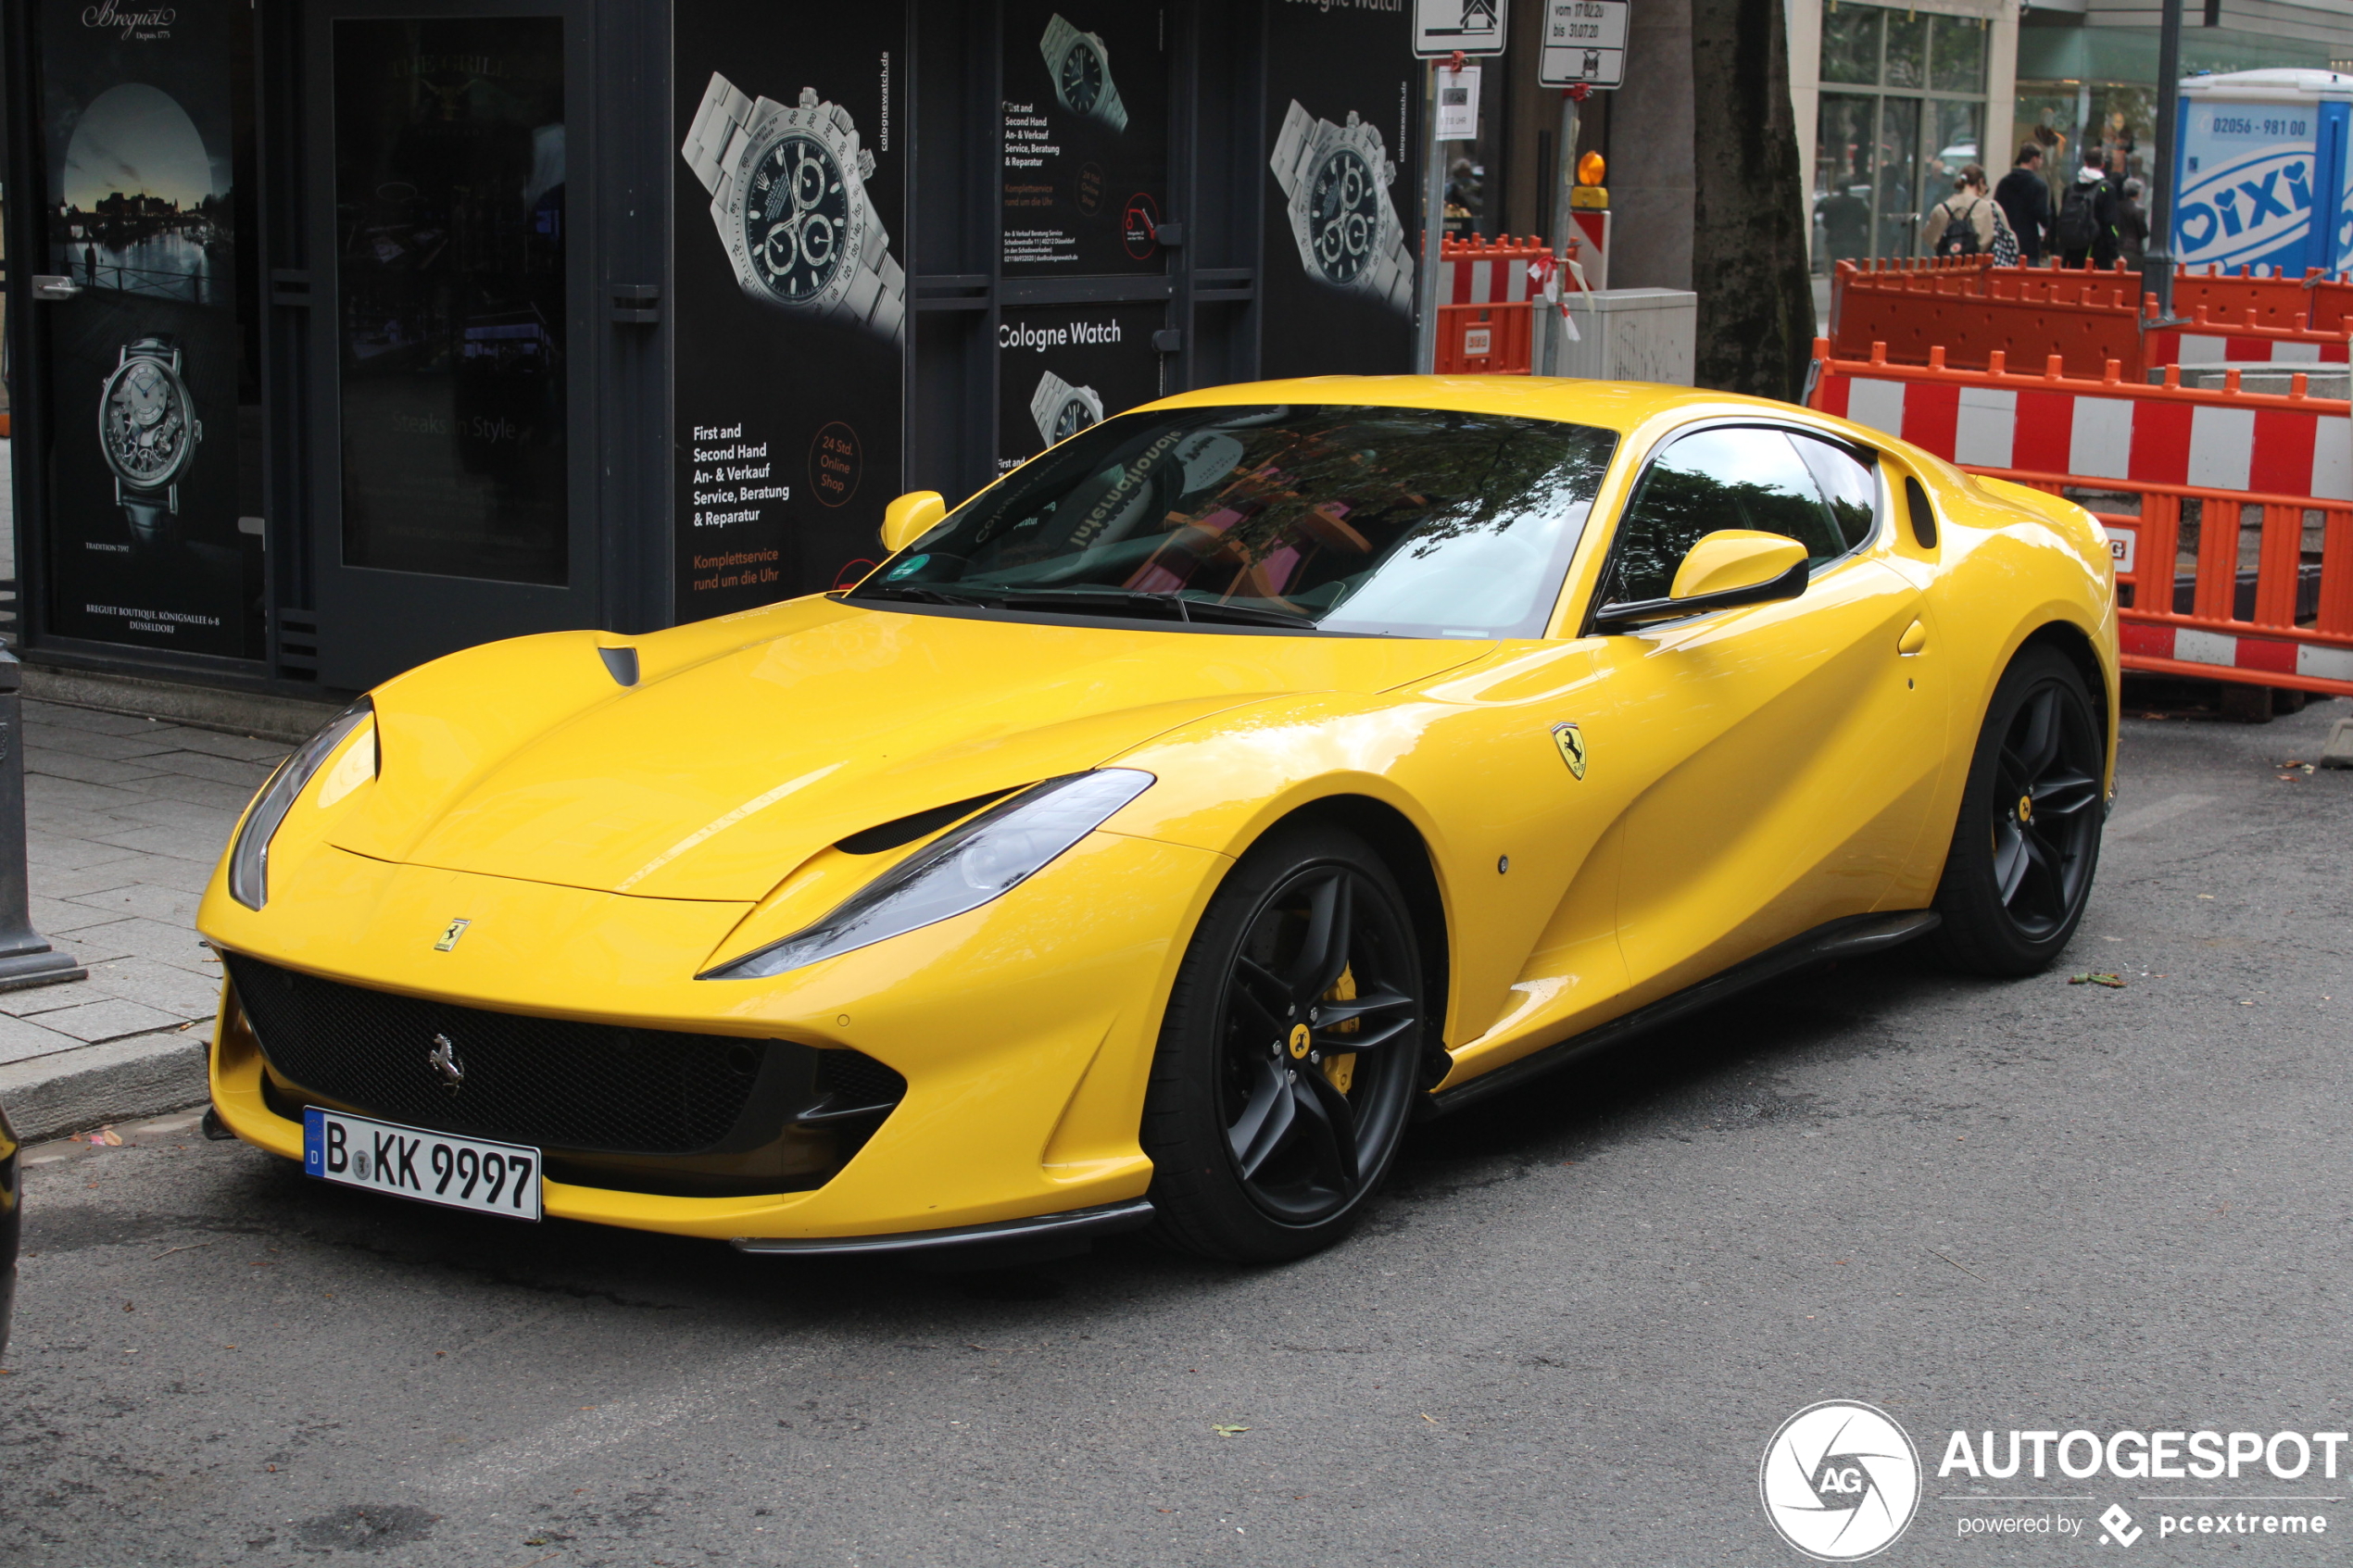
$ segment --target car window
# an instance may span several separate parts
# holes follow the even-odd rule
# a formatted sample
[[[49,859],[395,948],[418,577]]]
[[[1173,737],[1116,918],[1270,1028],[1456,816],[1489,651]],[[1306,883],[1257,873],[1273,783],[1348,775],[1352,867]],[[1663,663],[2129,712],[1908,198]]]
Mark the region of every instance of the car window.
[[[1848,550],[1860,546],[1870,538],[1877,526],[1879,485],[1871,467],[1859,458],[1856,448],[1808,434],[1791,433],[1790,440],[1818,482],[1837,529]]]
[[[1815,566],[1843,554],[1848,548],[1808,465],[1801,459],[1789,436],[1776,428],[1712,428],[1677,438],[1653,459],[1624,515],[1603,602],[1632,602],[1667,597],[1678,567],[1693,544],[1705,534],[1722,530],[1751,530],[1784,535],[1804,544]]]
[[[851,600],[967,606],[1017,612],[1310,628],[1363,634],[1484,637],[1541,635],[1594,495],[1617,445],[1617,433],[1589,426],[1454,409],[1359,406],[1246,405],[1130,413],[1081,432],[977,495],[851,592]]]

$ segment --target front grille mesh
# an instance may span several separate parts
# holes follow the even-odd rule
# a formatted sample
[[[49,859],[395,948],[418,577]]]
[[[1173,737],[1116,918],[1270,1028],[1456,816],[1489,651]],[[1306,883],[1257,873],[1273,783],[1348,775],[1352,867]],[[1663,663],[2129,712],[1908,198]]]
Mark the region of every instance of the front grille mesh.
[[[729,1135],[745,1110],[769,1047],[763,1041],[535,1018],[394,995],[301,974],[240,954],[225,956],[237,995],[268,1062],[289,1084],[374,1116],[434,1129],[559,1148],[646,1154],[685,1154],[709,1148]],[[455,1095],[429,1060],[438,1036],[449,1040],[465,1075]]]

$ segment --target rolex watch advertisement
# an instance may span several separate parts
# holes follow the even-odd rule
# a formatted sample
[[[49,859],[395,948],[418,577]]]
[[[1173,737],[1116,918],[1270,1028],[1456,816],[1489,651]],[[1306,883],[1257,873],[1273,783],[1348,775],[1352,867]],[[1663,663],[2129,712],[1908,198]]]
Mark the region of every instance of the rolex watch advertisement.
[[[1166,307],[1157,303],[1007,308],[999,327],[999,472],[1006,471],[1083,429],[1162,395],[1164,357],[1151,347],[1151,337],[1165,322]]]
[[[1419,232],[1415,170],[1420,167],[1415,67],[1408,51],[1404,18],[1395,11],[1285,5],[1269,12],[1262,365],[1265,375],[1403,372],[1412,369],[1415,281]]]
[[[675,615],[686,621],[837,586],[872,564],[882,509],[900,488],[903,367],[907,336],[905,107],[899,91],[908,47],[903,7],[832,12],[815,28],[785,8],[681,0],[674,13],[675,138],[674,335]]]
[[[244,658],[261,654],[262,544],[258,494],[240,506],[240,374],[250,375],[238,326],[231,85],[234,29],[250,27],[248,12],[228,4],[183,6],[135,27],[88,25],[91,8],[52,0],[42,8],[49,255],[44,271],[68,280],[71,294],[39,305],[51,355],[45,417],[49,629],[58,635],[181,652]]]
[[[1166,14],[1164,6],[1085,0],[1006,0],[1003,6],[1002,271],[1004,276],[1153,274],[1164,270],[1168,143]]]

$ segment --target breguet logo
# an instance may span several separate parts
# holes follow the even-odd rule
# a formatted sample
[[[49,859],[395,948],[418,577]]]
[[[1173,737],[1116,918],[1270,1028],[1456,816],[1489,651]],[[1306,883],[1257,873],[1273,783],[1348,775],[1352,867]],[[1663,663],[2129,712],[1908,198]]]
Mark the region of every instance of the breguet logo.
[[[82,10],[81,20],[87,29],[119,29],[124,40],[162,40],[170,37],[170,29],[176,19],[176,8],[170,6],[133,9],[119,6],[116,0],[99,0]]]

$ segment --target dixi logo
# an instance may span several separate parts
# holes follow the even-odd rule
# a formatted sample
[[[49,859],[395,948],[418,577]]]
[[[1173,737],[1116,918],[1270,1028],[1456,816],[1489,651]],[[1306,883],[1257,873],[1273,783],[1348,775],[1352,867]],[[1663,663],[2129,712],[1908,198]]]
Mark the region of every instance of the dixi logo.
[[[1768,1444],[1760,1469],[1760,1494],[1768,1517],[1785,1540],[1803,1554],[1822,1562],[1852,1562],[1871,1556],[1894,1542],[1910,1524],[1920,1499],[1921,1466],[1908,1435],[1885,1412],[1858,1401],[1829,1400],[1806,1408],[1786,1421]]]
[[[2185,264],[2241,264],[2261,259],[2281,247],[2300,241],[2308,232],[2315,202],[2312,188],[2312,158],[2308,149],[2274,147],[2195,179],[2183,192],[2175,223],[2179,259]]]

